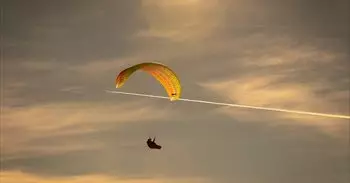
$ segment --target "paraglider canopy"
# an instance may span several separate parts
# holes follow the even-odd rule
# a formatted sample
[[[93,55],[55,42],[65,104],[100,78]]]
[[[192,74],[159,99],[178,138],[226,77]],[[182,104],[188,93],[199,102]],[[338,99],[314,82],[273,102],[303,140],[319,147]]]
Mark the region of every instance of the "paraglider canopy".
[[[180,98],[181,91],[181,87],[179,79],[176,75],[174,71],[173,71],[168,67],[162,64],[154,62],[147,62],[143,63],[137,64],[125,69],[118,74],[116,78],[116,88],[121,88],[124,84],[133,73],[139,70],[145,71],[151,75],[161,83],[168,95],[170,100],[172,101],[177,100]]]

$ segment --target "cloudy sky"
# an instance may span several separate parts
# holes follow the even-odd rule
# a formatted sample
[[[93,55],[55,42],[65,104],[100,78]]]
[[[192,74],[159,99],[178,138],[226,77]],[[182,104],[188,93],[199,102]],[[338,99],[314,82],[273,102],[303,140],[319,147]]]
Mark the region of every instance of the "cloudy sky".
[[[1,2],[2,12],[2,44],[3,54],[1,98],[1,183],[91,183],[226,183],[346,183],[350,180],[349,153],[349,120],[233,108],[194,103],[109,94],[103,90],[115,90],[114,80],[117,73],[125,68],[140,62],[156,60],[170,66],[179,75],[183,89],[182,97],[193,99],[349,115],[350,60],[349,49],[349,1],[345,0],[157,0],[85,0],[75,1],[5,0]],[[165,96],[164,90],[156,80],[144,73],[138,72],[119,90]],[[160,151],[151,151],[146,148],[145,140],[149,136],[157,136],[158,141],[164,148]]]

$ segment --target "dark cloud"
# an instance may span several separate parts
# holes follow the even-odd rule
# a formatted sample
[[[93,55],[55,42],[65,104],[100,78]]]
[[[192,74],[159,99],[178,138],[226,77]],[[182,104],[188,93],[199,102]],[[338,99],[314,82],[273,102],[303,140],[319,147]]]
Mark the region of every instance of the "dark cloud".
[[[20,91],[13,90],[10,97],[18,96],[28,101],[21,101],[29,103],[44,101],[55,101],[64,99],[69,100],[78,96],[75,95],[72,97],[57,91],[65,87],[85,85],[91,81],[84,81],[84,76],[68,70],[75,65],[84,65],[92,61],[110,59],[120,58],[132,50],[128,38],[138,30],[138,28],[144,26],[142,22],[142,18],[139,13],[140,1],[126,1],[122,2],[110,1],[64,1],[49,3],[45,1],[5,1],[3,5],[4,9],[4,25],[2,29],[4,40],[4,87],[9,90],[13,83],[26,83],[26,86],[22,87]],[[96,87],[105,80],[101,80],[97,83],[92,84]],[[108,76],[115,76],[115,70],[111,73],[107,73]],[[26,67],[34,64],[40,68]],[[40,67],[42,65],[49,65],[45,68]]]
[[[138,14],[140,1],[130,1],[118,2],[106,0],[108,1],[63,1],[48,3],[45,1],[6,1],[4,7],[4,29],[5,45],[5,60],[24,62],[33,60],[38,61],[56,60],[60,63],[66,63],[73,64],[77,62],[85,62],[107,58],[115,58],[124,55],[130,47],[127,39],[142,25],[142,17]]]
[[[286,0],[288,1],[268,0],[259,1],[253,0],[237,2],[231,1],[229,6],[225,10],[229,12],[229,17],[228,18],[231,22],[228,27],[238,27],[242,26],[251,27],[260,27],[260,30],[266,30],[270,33],[275,34],[292,34],[295,36],[301,36],[301,38],[306,39],[321,37],[327,39],[341,39],[348,38],[349,24],[347,23],[349,19],[348,13],[349,7],[349,2],[345,0],[338,0],[334,1],[330,0],[320,0],[322,1],[312,0],[305,1],[299,0]],[[236,9],[237,6],[241,7]]]

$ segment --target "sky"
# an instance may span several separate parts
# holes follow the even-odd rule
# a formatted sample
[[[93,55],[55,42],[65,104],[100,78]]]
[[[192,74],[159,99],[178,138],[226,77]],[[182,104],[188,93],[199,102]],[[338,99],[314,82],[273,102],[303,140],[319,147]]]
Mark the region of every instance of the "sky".
[[[292,183],[345,183],[350,181],[349,150],[349,120],[225,107],[203,104],[147,98],[107,93],[104,90],[115,90],[115,77],[122,70],[134,64],[149,61],[158,61],[172,68],[180,78],[183,98],[316,112],[349,115],[350,62],[349,47],[349,0],[180,0],[176,1],[154,0],[79,0],[72,1],[16,0],[5,0],[1,2],[2,12],[2,22],[1,149],[1,183],[87,183],[91,182],[118,183]],[[155,79],[143,72],[136,72],[119,91],[166,96],[165,91]],[[157,136],[157,142],[164,147],[159,151],[150,151],[145,142],[149,136]]]

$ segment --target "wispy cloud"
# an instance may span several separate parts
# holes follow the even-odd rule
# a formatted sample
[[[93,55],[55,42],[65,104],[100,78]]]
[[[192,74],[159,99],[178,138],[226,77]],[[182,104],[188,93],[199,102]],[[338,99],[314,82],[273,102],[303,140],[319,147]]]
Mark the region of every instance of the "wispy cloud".
[[[148,26],[147,30],[142,30],[137,33],[137,36],[155,38],[162,38],[177,42],[187,41],[200,39],[211,34],[213,30],[219,26],[224,19],[224,10],[218,11],[218,8],[221,2],[209,0],[205,3],[195,0],[169,2],[158,0],[142,0],[142,11],[145,16]]]
[[[331,113],[349,115],[349,90],[345,87],[350,85],[349,77],[345,77],[350,70],[343,66],[348,57],[346,53],[342,52],[335,52],[326,47],[321,46],[315,42],[305,42],[302,44],[296,42],[288,36],[274,36],[259,33],[249,36],[231,43],[228,42],[221,46],[235,48],[235,53],[230,60],[229,56],[217,66],[225,65],[226,74],[218,74],[219,77],[213,78],[209,78],[207,81],[199,82],[199,86],[221,97],[221,100],[230,100],[230,102],[249,105],[315,112]],[[282,124],[288,122],[305,125],[319,127],[323,130],[336,134],[342,131],[342,136],[345,134],[343,130],[345,125],[344,121],[332,120],[316,117],[304,116],[278,113],[238,110],[234,110],[227,108],[223,108],[219,110],[233,117],[242,120],[255,121],[265,119],[264,121],[270,124]],[[212,71],[216,72],[215,67]],[[329,78],[337,78],[333,80]],[[252,113],[256,115],[248,115]]]
[[[96,61],[82,64],[78,65],[68,68],[68,70],[76,71],[77,72],[85,76],[90,77],[95,77],[106,72],[110,72],[112,71],[116,73],[117,72],[116,69],[121,67],[122,66],[135,62],[135,63],[139,60],[136,58],[121,58],[121,59],[101,60]]]
[[[58,62],[54,60],[49,60],[45,61],[28,61],[24,62],[21,64],[24,69],[26,69],[34,71],[47,71],[56,69],[60,66]]]
[[[348,92],[335,91],[321,98],[315,94],[315,91],[320,90],[317,87],[295,82],[282,83],[278,81],[281,78],[278,76],[263,76],[254,76],[238,78],[233,78],[228,80],[199,84],[204,88],[215,93],[223,98],[229,98],[230,101],[238,104],[278,108],[313,112],[336,113],[348,115],[346,107],[344,108],[336,102],[339,97],[345,100],[349,100]],[[290,123],[320,127],[324,130],[329,131],[343,129],[346,122],[339,120],[331,120],[318,117],[292,114],[265,112],[240,110],[236,110],[229,108],[221,108],[220,111],[237,119],[248,121],[252,120],[257,121],[264,118],[268,125]],[[248,115],[251,113],[255,113],[257,115]],[[291,121],[286,119],[293,119]]]
[[[17,171],[6,171],[4,172],[0,172],[0,181],[3,183],[34,183],[32,182],[39,183],[95,183],[99,182],[108,183],[206,183],[210,181],[200,178],[189,178],[185,179],[177,178],[172,179],[158,178],[132,178],[128,179],[124,178],[119,178],[114,176],[98,175],[91,175],[68,177],[46,177],[38,176],[31,174],[24,173]]]
[[[165,109],[163,109],[153,106],[145,105],[143,101],[139,101],[135,103],[114,104],[112,103],[90,103],[86,102],[82,103],[58,103],[17,108],[4,108],[1,118],[2,122],[2,135],[1,142],[3,158],[8,155],[15,154],[23,151],[28,152],[35,152],[41,154],[56,152],[63,151],[75,150],[88,147],[75,140],[64,143],[59,143],[55,146],[50,145],[30,144],[31,140],[47,138],[54,136],[58,136],[89,133],[100,130],[106,129],[119,123],[124,123],[133,122],[141,120],[145,121],[165,118],[177,113],[173,111],[171,113]],[[94,144],[89,143],[89,147],[94,147]]]
[[[59,91],[65,92],[78,93],[82,93],[84,89],[84,87],[80,86],[70,86],[68,87],[63,88]]]

